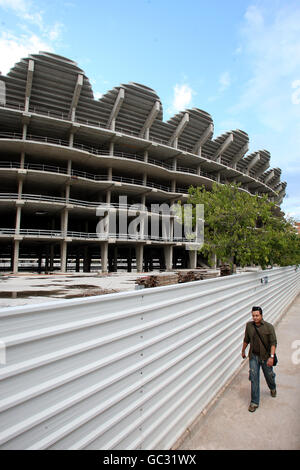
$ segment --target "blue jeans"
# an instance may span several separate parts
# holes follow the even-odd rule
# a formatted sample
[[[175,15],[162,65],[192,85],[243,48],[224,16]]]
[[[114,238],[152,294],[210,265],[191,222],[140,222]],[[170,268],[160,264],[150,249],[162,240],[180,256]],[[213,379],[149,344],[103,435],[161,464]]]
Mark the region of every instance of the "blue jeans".
[[[273,370],[273,367],[269,367],[267,364],[267,361],[260,359],[257,355],[252,354],[252,356],[249,362],[249,379],[251,382],[251,402],[259,406],[260,394],[260,366],[261,366],[268,386],[271,391],[276,389],[275,377],[276,375]]]

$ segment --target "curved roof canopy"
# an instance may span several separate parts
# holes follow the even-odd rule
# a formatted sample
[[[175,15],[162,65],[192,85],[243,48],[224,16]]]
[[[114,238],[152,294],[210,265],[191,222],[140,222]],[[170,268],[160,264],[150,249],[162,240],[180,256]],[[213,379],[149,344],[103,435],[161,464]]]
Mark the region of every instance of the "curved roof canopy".
[[[163,121],[163,108],[160,98],[154,90],[144,85],[132,82],[114,87],[97,100],[94,99],[93,91],[89,80],[75,62],[67,58],[48,52],[41,52],[37,54],[32,54],[16,63],[7,76],[1,76],[0,81],[5,83],[1,90],[5,89],[5,104],[12,107],[19,107],[28,111],[33,110],[62,116],[73,121],[95,124],[108,129],[125,132],[144,139],[151,140],[204,157],[215,163],[211,165],[223,164],[251,176],[272,187],[279,187],[281,170],[277,168],[270,170],[270,153],[266,150],[260,150],[247,154],[249,147],[249,138],[246,132],[238,129],[228,131],[213,139],[214,124],[210,114],[198,108],[185,109],[170,118],[167,122]]]

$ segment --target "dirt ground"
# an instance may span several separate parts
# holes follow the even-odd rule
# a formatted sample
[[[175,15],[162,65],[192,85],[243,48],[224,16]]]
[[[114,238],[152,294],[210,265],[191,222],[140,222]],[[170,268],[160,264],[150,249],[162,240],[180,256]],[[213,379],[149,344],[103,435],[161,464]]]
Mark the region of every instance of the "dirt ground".
[[[128,291],[142,288],[136,284],[137,279],[143,277],[151,275],[162,275],[171,274],[171,272],[152,271],[139,273],[135,272],[125,272],[103,273],[99,272],[87,273],[49,274],[20,273],[16,275],[10,274],[0,273],[0,308],[52,301],[59,299],[68,299],[77,297],[106,294],[124,291]],[[216,270],[211,269],[217,276]],[[206,271],[210,271],[209,267]]]
[[[51,275],[26,273],[16,275],[4,274],[0,275],[0,308],[23,305],[34,303],[39,303],[59,299],[66,299],[85,296],[106,294],[109,293],[133,290],[138,288],[135,283],[136,279],[150,274],[148,273],[127,273],[118,272],[105,274],[91,273],[85,273],[55,274]]]

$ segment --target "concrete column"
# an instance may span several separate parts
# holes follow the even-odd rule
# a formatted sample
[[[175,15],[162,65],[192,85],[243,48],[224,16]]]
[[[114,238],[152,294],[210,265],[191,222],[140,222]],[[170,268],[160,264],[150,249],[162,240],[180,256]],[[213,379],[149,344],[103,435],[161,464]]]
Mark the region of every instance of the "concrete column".
[[[201,174],[201,165],[198,165],[197,168],[197,175],[200,176]]]
[[[144,152],[144,162],[146,162],[147,164],[148,160],[148,152],[146,149]]]
[[[61,231],[63,232],[63,236],[67,236],[68,224],[68,209],[64,208],[61,214]]]
[[[73,147],[74,139],[74,134],[76,133],[72,132],[71,131],[69,138],[69,147]]]
[[[72,169],[72,160],[68,160],[67,167],[67,174],[70,175],[71,175]]]
[[[173,170],[176,171],[177,169],[177,159],[178,158],[174,157],[173,162]]]
[[[145,185],[146,187],[147,183],[147,173],[144,173],[143,176],[143,185]]]
[[[164,249],[164,254],[166,270],[169,271],[173,270],[172,269],[173,261],[173,246],[165,246]]]
[[[136,245],[136,262],[137,272],[142,272],[143,270],[143,253],[144,249],[143,245]]]
[[[189,265],[190,269],[195,269],[197,266],[197,250],[189,250]]]
[[[109,147],[109,155],[114,155],[114,142],[110,142]]]
[[[25,152],[23,152],[25,151],[21,152],[20,163],[20,168],[23,169],[24,169],[25,156]]]
[[[110,204],[111,202],[111,190],[107,190],[106,195],[106,204]]]
[[[22,135],[22,139],[25,140],[27,137],[27,125],[25,122],[23,125]]]
[[[69,201],[70,195],[70,185],[68,182],[66,185],[65,193],[66,203],[70,202]]]
[[[104,272],[108,272],[108,242],[105,242],[101,244],[101,271]]]
[[[14,246],[13,263],[13,274],[18,273],[19,254],[19,246],[20,242],[19,240],[15,240],[14,242]]]
[[[171,184],[171,188],[172,192],[176,192],[176,180],[172,180]]]
[[[145,223],[147,215],[145,213],[141,213],[140,215],[141,219],[140,228],[140,238],[143,239],[145,238]]]
[[[74,138],[76,133],[80,128],[80,124],[74,122],[75,116],[75,108],[70,111],[71,117],[72,122],[73,120],[72,126],[70,130],[69,139],[69,147],[73,147],[74,145]]]
[[[60,250],[61,248],[60,258],[61,256],[61,267],[60,271],[63,273],[66,272],[67,268],[67,242],[65,241],[61,241]]]
[[[108,180],[112,180],[112,168],[108,168]]]
[[[23,179],[19,179],[18,182],[18,199],[21,199],[22,195],[23,185]]]
[[[22,206],[18,205],[16,211],[16,219],[15,230],[15,234],[19,234],[20,232],[21,216],[21,212]]]

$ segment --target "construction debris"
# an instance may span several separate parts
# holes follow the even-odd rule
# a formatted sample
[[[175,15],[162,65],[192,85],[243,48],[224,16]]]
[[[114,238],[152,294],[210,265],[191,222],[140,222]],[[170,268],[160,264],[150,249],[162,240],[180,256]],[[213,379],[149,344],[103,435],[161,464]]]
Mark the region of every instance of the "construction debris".
[[[220,266],[220,276],[224,276],[231,275],[232,273],[232,269],[230,265],[231,264],[225,263]]]
[[[167,274],[151,275],[137,279],[136,282],[137,285],[145,287],[145,288],[162,286],[166,285],[177,284],[178,282],[178,274],[176,273],[170,273],[172,274]]]
[[[188,282],[206,279],[217,277],[219,276],[219,270],[199,269],[195,270],[185,270],[177,271],[173,273],[165,273],[154,275],[150,275],[140,278],[136,280],[136,284],[142,288],[146,288],[162,286]]]

